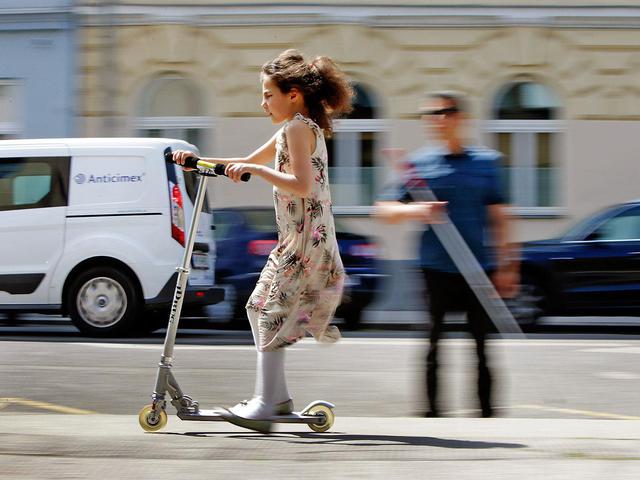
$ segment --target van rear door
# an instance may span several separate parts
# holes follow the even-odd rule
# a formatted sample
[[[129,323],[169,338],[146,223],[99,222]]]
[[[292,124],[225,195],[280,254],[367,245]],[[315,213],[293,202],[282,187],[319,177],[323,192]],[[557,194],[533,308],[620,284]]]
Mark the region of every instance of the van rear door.
[[[181,167],[167,162],[167,176],[171,206],[171,233],[174,240],[184,246],[190,223],[193,213],[195,200],[200,176],[193,172],[184,172]],[[189,285],[198,287],[213,286],[215,282],[215,246],[212,233],[213,217],[208,204],[208,198],[206,195],[199,221],[191,261],[191,268],[189,278]],[[184,148],[184,145],[173,145],[174,148]],[[194,154],[199,154],[194,148]]]
[[[205,192],[205,197],[202,212],[200,216],[191,262],[190,284],[195,286],[214,285],[215,257],[216,251],[212,233],[213,216],[209,206],[209,200]],[[191,204],[188,214],[188,222],[190,221],[200,178],[197,174],[186,172],[181,172],[184,179],[185,188]]]
[[[65,219],[68,202],[70,159],[69,149],[65,145],[11,146],[0,145],[0,243],[3,247],[0,251],[0,305],[32,305],[45,306],[48,302],[48,290],[51,274],[55,269],[63,250],[65,230]]]

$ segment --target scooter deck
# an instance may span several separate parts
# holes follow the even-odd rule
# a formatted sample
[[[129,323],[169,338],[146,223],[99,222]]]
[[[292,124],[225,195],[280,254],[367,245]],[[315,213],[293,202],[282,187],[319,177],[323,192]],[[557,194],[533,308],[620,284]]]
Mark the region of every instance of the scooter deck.
[[[285,415],[277,415],[270,418],[269,420],[275,423],[292,423],[313,424],[322,423],[325,417],[321,414],[317,415],[308,415],[298,412],[292,412],[291,414]],[[226,421],[222,415],[223,409],[213,409],[211,410],[200,410],[195,413],[178,413],[177,415],[181,420],[190,421]]]

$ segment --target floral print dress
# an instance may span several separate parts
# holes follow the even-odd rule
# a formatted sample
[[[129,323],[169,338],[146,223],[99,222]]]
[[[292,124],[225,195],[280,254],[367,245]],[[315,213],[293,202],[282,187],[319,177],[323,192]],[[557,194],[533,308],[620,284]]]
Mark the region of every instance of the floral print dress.
[[[278,243],[270,254],[246,308],[258,313],[259,337],[259,349],[263,351],[274,351],[294,343],[303,338],[308,331],[319,342],[335,342],[341,337],[337,327],[329,325],[341,300],[345,276],[335,233],[328,179],[328,156],[323,134],[320,126],[298,113],[294,118],[307,124],[315,133],[316,147],[311,156],[314,178],[311,192],[305,199],[274,186],[274,199],[278,238]],[[292,174],[286,137],[288,121],[279,132],[276,141],[276,170]]]

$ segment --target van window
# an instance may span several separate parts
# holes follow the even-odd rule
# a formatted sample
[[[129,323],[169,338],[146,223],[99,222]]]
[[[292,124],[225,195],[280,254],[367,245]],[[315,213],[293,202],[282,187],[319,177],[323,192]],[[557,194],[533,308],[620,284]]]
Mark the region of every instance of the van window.
[[[41,208],[66,206],[68,202],[69,157],[37,157],[35,158],[8,158],[0,159],[0,211],[34,208]]]
[[[195,206],[195,202],[197,191],[198,185],[200,177],[197,173],[191,172],[183,172],[185,186],[187,191],[187,194],[191,200],[191,201]],[[210,213],[210,209],[207,192],[205,192],[205,197],[202,211],[205,213]]]

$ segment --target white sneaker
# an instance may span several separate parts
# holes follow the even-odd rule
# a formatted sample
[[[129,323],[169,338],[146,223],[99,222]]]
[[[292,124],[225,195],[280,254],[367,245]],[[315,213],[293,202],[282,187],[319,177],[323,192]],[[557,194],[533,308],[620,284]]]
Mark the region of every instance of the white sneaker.
[[[256,396],[249,400],[243,400],[228,410],[233,414],[246,419],[259,420],[264,420],[270,418],[276,413],[274,406],[266,404],[261,396]]]

